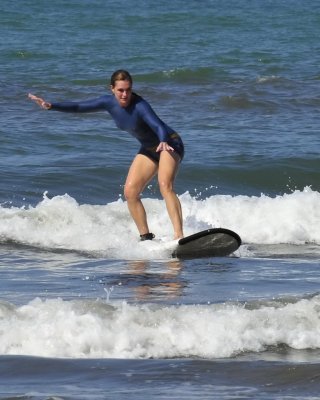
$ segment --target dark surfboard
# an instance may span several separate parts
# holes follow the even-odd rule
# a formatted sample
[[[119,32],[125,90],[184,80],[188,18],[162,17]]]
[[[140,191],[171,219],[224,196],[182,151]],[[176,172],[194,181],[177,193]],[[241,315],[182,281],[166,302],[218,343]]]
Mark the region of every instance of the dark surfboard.
[[[241,239],[238,234],[230,230],[222,228],[211,228],[186,237],[179,240],[177,246],[172,255],[174,258],[185,259],[212,257],[222,257],[230,255],[240,247],[241,243]]]

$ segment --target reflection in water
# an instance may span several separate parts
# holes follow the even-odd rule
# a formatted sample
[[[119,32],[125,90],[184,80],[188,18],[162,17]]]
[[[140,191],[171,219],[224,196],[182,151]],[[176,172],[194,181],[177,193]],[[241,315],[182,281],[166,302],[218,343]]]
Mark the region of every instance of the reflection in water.
[[[224,275],[230,271],[236,271],[231,258],[229,258],[223,262],[219,259],[206,259],[187,261],[183,261],[175,259],[158,262],[142,260],[136,260],[127,262],[121,266],[120,270],[118,265],[114,268],[117,272],[110,274],[104,278],[99,277],[99,282],[104,285],[104,289],[109,297],[129,298],[137,301],[154,302],[158,301],[179,302],[186,296],[189,289],[194,288],[194,281],[198,279],[198,274],[208,273],[206,282],[202,282],[207,291],[198,294],[200,297],[211,298],[213,289],[217,295],[219,292],[221,278],[213,275]],[[113,286],[119,288],[110,295],[108,288],[112,288]]]
[[[126,274],[121,276],[122,285],[127,285],[132,289],[137,300],[148,301],[153,301],[161,298],[162,299],[170,300],[181,297],[183,293],[183,290],[188,284],[182,280],[180,274],[182,267],[181,263],[177,260],[171,260],[162,265],[161,272],[154,270],[154,261],[152,265],[147,261],[131,261],[128,265],[130,270]],[[164,264],[167,270],[163,271],[163,266]]]

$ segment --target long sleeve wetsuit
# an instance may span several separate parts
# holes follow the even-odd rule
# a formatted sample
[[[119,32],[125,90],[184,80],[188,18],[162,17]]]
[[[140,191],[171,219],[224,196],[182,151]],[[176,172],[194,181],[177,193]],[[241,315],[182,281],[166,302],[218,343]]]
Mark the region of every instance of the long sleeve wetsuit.
[[[66,112],[93,112],[101,110],[105,110],[109,112],[119,129],[129,132],[132,135],[140,142],[141,146],[139,153],[144,154],[156,161],[159,161],[159,154],[155,151],[160,142],[167,142],[179,155],[182,160],[184,152],[182,140],[179,135],[159,118],[153,110],[149,103],[133,92],[131,102],[126,108],[120,106],[114,95],[105,95],[95,99],[78,102],[57,102],[51,103],[51,109]]]

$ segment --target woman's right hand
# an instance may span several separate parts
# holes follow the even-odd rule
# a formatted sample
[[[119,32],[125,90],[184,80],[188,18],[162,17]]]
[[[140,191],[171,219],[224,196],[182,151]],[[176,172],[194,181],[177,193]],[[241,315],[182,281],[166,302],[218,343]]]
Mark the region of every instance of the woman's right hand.
[[[28,97],[29,99],[36,102],[41,108],[48,110],[51,108],[51,103],[45,101],[45,100],[30,93],[29,92]]]

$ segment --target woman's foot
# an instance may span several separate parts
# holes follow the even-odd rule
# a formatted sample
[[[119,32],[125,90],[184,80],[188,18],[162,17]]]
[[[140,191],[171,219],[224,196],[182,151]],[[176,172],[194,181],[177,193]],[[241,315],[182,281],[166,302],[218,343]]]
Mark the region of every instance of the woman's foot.
[[[156,236],[152,233],[148,233],[140,235],[140,241],[151,240]]]

